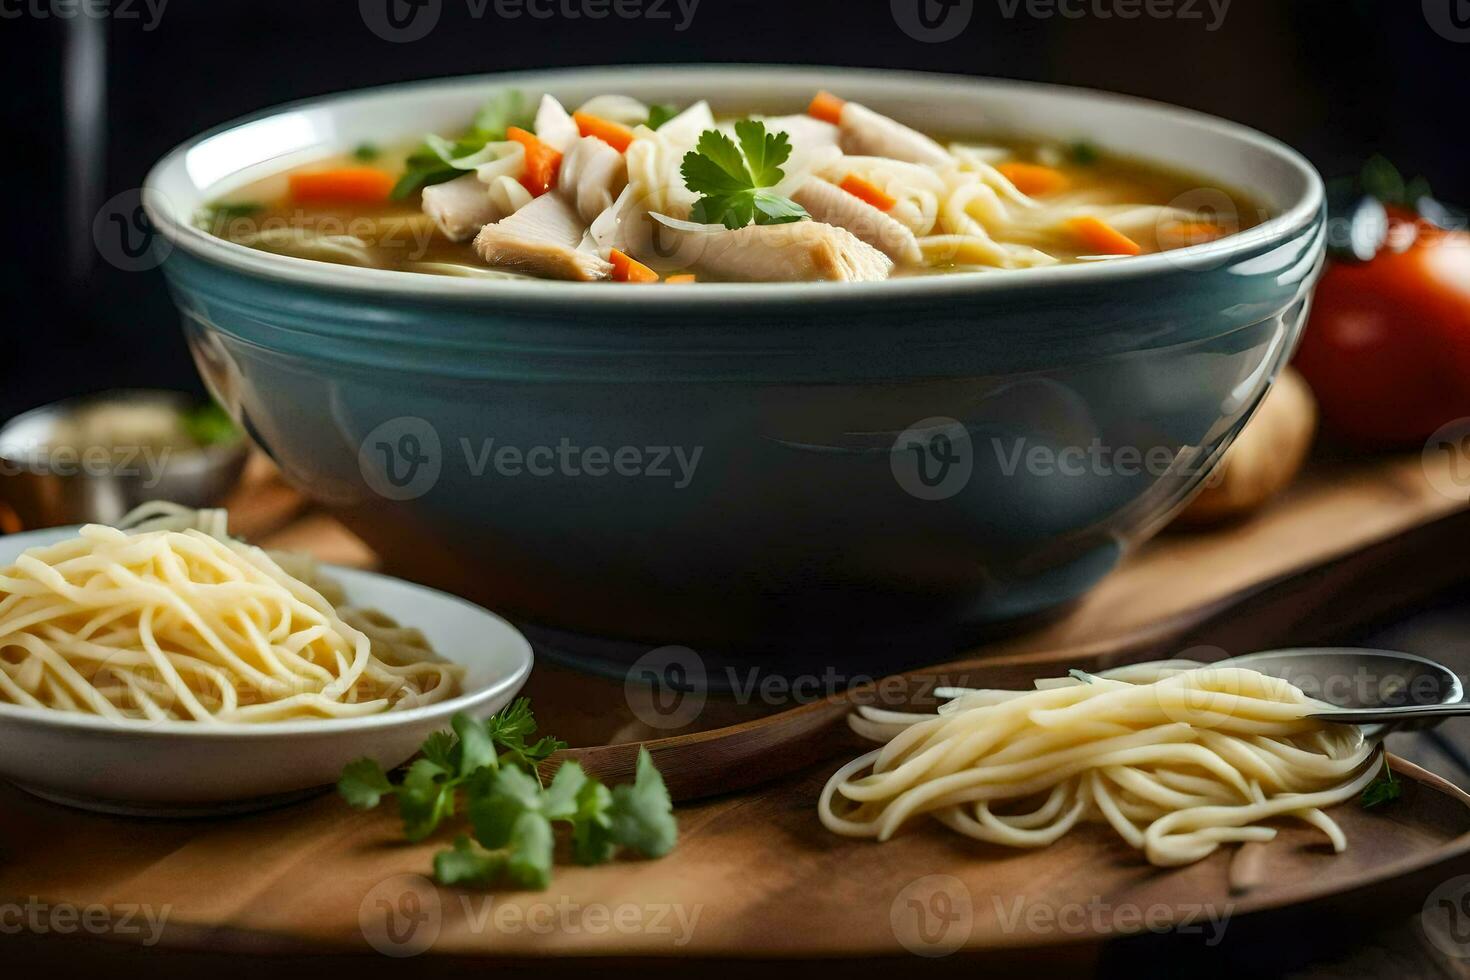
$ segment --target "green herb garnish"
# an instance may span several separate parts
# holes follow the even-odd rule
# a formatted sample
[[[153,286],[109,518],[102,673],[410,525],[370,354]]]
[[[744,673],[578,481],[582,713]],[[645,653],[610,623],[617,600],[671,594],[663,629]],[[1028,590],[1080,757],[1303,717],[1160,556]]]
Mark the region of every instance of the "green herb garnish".
[[[1086,141],[1080,141],[1072,144],[1069,148],[1069,156],[1075,164],[1086,166],[1095,165],[1101,158],[1101,153],[1095,145]]]
[[[708,130],[701,134],[697,147],[685,156],[680,170],[690,191],[703,195],[693,207],[692,220],[706,224],[721,223],[731,229],[743,228],[753,221],[760,225],[794,222],[810,216],[801,206],[766,189],[777,185],[784,176],[781,166],[790,156],[791,150],[787,133],[767,133],[763,121],[745,120],[734,124],[739,146],[720,130]]]
[[[1383,774],[1366,786],[1360,797],[1360,804],[1365,810],[1386,804],[1399,799],[1402,795],[1402,784],[1394,777],[1385,754],[1383,762]]]
[[[353,159],[363,162],[370,162],[378,159],[381,155],[380,149],[374,144],[370,142],[364,142],[356,146],[352,152]]]
[[[251,216],[264,209],[264,205],[257,202],[220,202],[202,208],[195,214],[195,225],[203,230],[222,237],[225,226],[232,220]]]
[[[654,104],[649,107],[649,114],[646,124],[649,129],[656,130],[678,114],[678,110],[673,104]]]
[[[604,863],[624,849],[649,857],[663,856],[673,847],[678,832],[668,791],[647,750],[640,750],[634,783],[609,788],[584,773],[577,761],[563,762],[548,785],[542,785],[535,766],[566,745],[550,736],[532,740],[537,726],[524,697],[483,723],[459,713],[452,721],[453,733],[439,732],[429,737],[399,783],[393,783],[374,761],[365,758],[347,766],[338,784],[339,793],[356,809],[373,809],[387,796],[396,796],[407,839],[423,841],[455,814],[461,798],[473,835],[458,835],[450,848],[438,852],[433,863],[435,878],[442,884],[488,885],[500,882],[527,889],[546,889],[552,877],[555,823],[569,827],[573,858],[580,864]]]
[[[491,97],[476,114],[469,131],[453,142],[436,137],[429,138],[406,159],[404,172],[391,191],[392,199],[404,199],[428,186],[450,180],[462,175],[469,168],[455,163],[474,155],[490,143],[504,140],[506,129],[513,125],[528,129],[534,124],[534,113],[527,108],[523,94],[516,90],[508,90]]]
[[[478,137],[483,136],[482,142],[505,139],[505,130],[512,126],[529,129],[534,125],[534,110],[527,106],[525,98],[519,90],[510,89],[500,92],[489,98],[476,114],[472,123],[471,134]]]
[[[238,431],[230,417],[221,406],[214,402],[182,412],[180,418],[185,432],[197,446],[206,447],[232,441],[238,437]]]

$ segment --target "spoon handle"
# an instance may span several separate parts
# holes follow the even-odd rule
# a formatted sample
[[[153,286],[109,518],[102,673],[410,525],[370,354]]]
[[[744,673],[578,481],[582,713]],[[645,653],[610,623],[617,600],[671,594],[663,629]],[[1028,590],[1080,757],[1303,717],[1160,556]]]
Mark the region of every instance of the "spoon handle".
[[[1470,700],[1456,703],[1413,706],[1352,709],[1336,709],[1312,714],[1312,718],[1341,723],[1365,724],[1382,723],[1395,725],[1413,721],[1437,722],[1449,717],[1470,716]]]

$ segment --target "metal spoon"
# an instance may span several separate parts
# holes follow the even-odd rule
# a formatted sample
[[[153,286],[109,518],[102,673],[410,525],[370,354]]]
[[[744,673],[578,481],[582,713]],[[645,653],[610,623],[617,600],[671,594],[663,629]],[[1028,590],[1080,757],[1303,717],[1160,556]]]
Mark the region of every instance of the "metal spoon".
[[[1470,716],[1470,702],[1466,702],[1460,678],[1447,667],[1429,659],[1398,652],[1351,648],[1304,648],[1261,652],[1220,661],[1221,665],[1244,666],[1290,682],[1312,698],[1337,706],[1308,716],[1334,722],[1376,726],[1394,730],[1431,728],[1449,716]]]

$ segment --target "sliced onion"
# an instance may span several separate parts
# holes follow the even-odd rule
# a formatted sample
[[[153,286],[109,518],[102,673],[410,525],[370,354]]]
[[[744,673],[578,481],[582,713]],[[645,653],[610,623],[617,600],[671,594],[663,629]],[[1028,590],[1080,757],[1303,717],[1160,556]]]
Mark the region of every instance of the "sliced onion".
[[[606,94],[594,97],[581,105],[577,111],[628,126],[632,126],[645,123],[649,116],[649,107],[640,101],[623,95]]]
[[[501,176],[517,178],[525,172],[525,149],[522,144],[512,141],[489,143],[481,154],[493,148],[498,156],[493,156],[476,164],[473,168],[482,182],[489,184]]]
[[[694,234],[711,234],[731,230],[722,224],[703,224],[674,218],[660,213],[650,212],[648,216],[671,229]]]

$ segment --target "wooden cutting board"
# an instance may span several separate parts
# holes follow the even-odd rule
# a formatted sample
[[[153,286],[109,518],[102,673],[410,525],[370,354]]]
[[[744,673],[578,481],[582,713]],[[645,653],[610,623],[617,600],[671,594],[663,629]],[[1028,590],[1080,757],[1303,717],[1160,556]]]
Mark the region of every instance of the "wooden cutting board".
[[[623,684],[540,663],[528,689],[544,727],[583,747],[588,764],[614,775],[626,765],[629,743],[654,736],[659,763],[680,797],[704,799],[680,808],[681,843],[667,859],[588,869],[563,866],[548,893],[495,895],[434,888],[421,878],[437,844],[403,845],[391,813],[354,813],[330,795],[264,814],[209,821],[141,821],[80,813],[0,787],[0,898],[35,895],[54,903],[144,903],[173,910],[161,944],[175,950],[223,948],[283,955],[368,952],[393,909],[437,922],[431,953],[417,964],[449,969],[486,956],[511,966],[565,954],[644,965],[670,957],[762,954],[830,957],[868,966],[918,951],[958,949],[1033,963],[1091,962],[1104,939],[1139,931],[1125,910],[1163,906],[1177,925],[1190,908],[1231,909],[1231,937],[1253,935],[1251,923],[1288,921],[1284,909],[1316,908],[1335,917],[1414,911],[1435,884],[1470,870],[1470,799],[1441,780],[1404,765],[1411,783],[1402,803],[1376,814],[1345,805],[1336,812],[1354,846],[1342,857],[1325,854],[1309,831],[1292,829],[1268,849],[1271,880],[1239,895],[1231,892],[1226,852],[1190,868],[1159,872],[1093,827],[1044,852],[1007,853],[924,828],[883,846],[832,838],[816,822],[813,801],[833,765],[826,757],[845,748],[840,705],[794,706],[791,699],[711,699],[685,731],[672,733],[640,721]],[[1040,630],[969,652],[955,663],[921,673],[983,684],[1174,653],[1209,644],[1226,653],[1333,638],[1470,579],[1470,508],[1445,473],[1414,457],[1319,463],[1286,497],[1252,522],[1212,532],[1166,535],[1145,547],[1065,616]],[[356,565],[372,560],[360,544],[323,516],[307,511],[271,529],[263,519],[253,529],[260,544],[309,548]],[[784,724],[825,713],[807,752],[768,749]],[[1078,928],[1025,924],[1094,900],[1112,910]],[[625,925],[601,924],[601,916],[625,916]]]
[[[1178,656],[1209,661],[1275,647],[1331,643],[1469,579],[1470,512],[1465,495],[1457,496],[1448,459],[1413,457],[1320,463],[1283,498],[1249,522],[1206,532],[1167,534],[1148,544],[1067,614],[1046,627],[975,649],[950,663],[906,673],[904,685],[882,684],[878,691],[887,706],[897,708],[937,686],[974,686],[974,670],[1010,666],[1001,683],[1075,667],[1094,670],[1142,660]],[[615,780],[630,775],[639,744],[648,745],[677,798],[685,799],[750,786],[826,757],[840,745],[847,700],[817,685],[788,691],[807,694],[804,704],[781,686],[746,699],[710,697],[690,724],[678,730],[647,723],[652,692],[541,665],[526,689],[538,705],[548,704],[547,727],[585,750],[574,753],[588,770]]]

